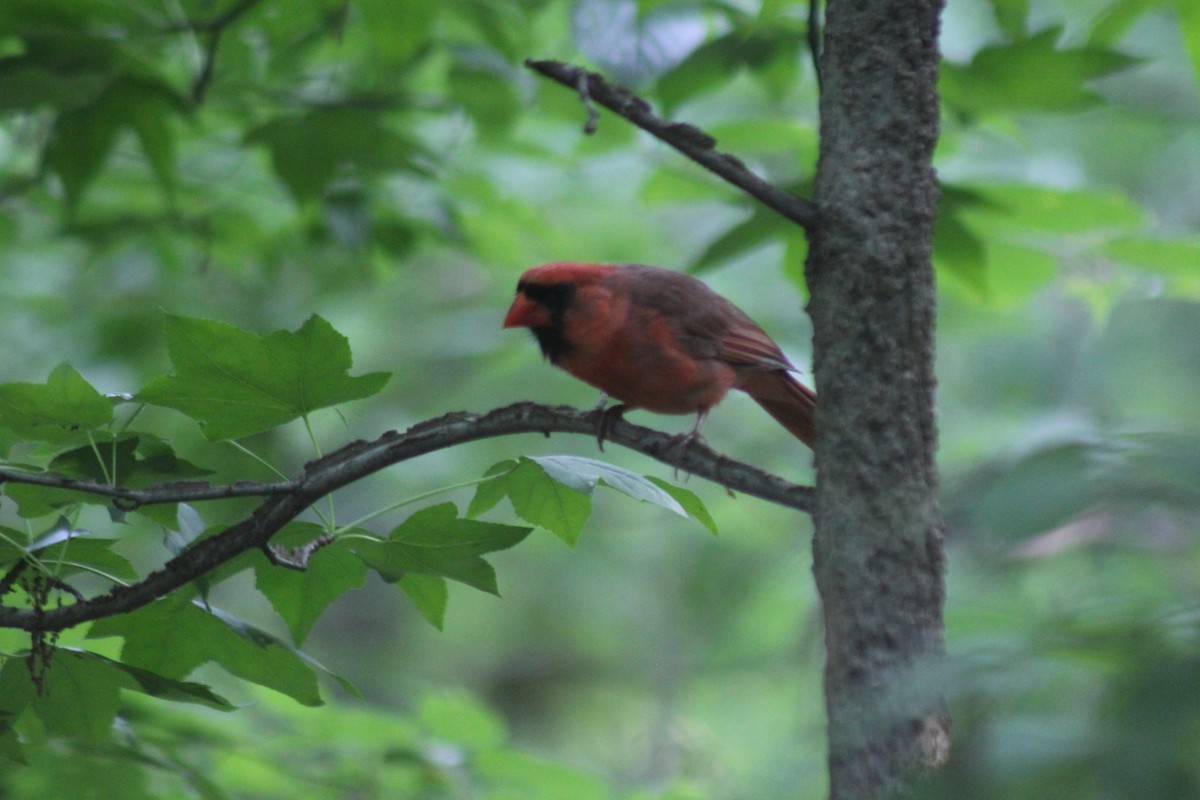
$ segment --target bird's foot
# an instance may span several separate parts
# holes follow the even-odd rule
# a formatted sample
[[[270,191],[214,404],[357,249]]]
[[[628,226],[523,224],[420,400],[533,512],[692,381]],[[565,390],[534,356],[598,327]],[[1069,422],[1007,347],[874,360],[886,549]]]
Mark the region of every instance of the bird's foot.
[[[687,433],[672,436],[664,449],[664,455],[674,451],[674,458],[672,462],[674,479],[678,480],[680,467],[682,462],[688,451],[694,443],[705,441],[695,428]],[[685,481],[692,474],[688,472]]]
[[[606,409],[607,396],[605,394],[595,409],[589,412],[586,416],[595,416],[597,420],[597,441],[600,452],[604,451],[603,445],[614,423],[623,419],[624,413],[630,409],[626,404],[620,404]]]

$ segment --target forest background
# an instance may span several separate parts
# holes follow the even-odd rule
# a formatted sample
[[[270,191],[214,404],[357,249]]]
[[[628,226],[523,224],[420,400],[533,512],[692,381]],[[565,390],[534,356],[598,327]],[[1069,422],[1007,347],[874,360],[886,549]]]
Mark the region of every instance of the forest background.
[[[0,9],[0,393],[6,401],[39,383],[62,395],[80,376],[103,394],[130,394],[179,367],[167,340],[200,317],[259,334],[298,330],[316,313],[347,339],[355,376],[391,372],[378,394],[222,445],[209,440],[191,417],[151,404],[138,411],[139,448],[123,455],[155,476],[272,481],[326,450],[456,410],[480,412],[523,399],[590,407],[596,393],[544,365],[528,337],[498,327],[520,271],[545,260],[633,261],[693,271],[744,308],[802,365],[808,362],[802,233],[610,114],[586,137],[580,98],[521,66],[529,56],[585,63],[650,100],[661,114],[698,125],[769,180],[807,193],[817,154],[816,84],[806,38],[808,6],[781,2],[370,0],[292,3],[9,0]],[[953,760],[924,790],[945,797],[1194,797],[1200,794],[1200,232],[1200,7],[1190,0],[950,0],[943,18],[943,134],[935,161],[943,191],[937,230],[939,423],[949,566],[946,632]],[[516,547],[489,555],[501,597],[452,581],[445,605],[364,570],[341,574],[349,592],[327,608],[285,600],[264,560],[198,590],[244,642],[270,635],[275,662],[165,663],[172,683],[131,689],[134,674],[101,659],[181,651],[199,629],[72,628],[59,636],[40,697],[31,690],[27,634],[0,634],[3,792],[10,797],[227,797],[816,798],[826,794],[821,635],[808,543],[793,512],[694,478],[683,484],[705,504],[690,519],[598,489],[587,521],[566,536],[538,528]],[[0,510],[5,564],[36,556],[58,575],[79,571],[85,588],[131,577],[248,506],[202,503],[117,520],[100,504],[65,509],[6,484]],[[494,464],[523,455],[599,457],[625,470],[672,480],[670,467],[584,436],[526,436],[473,443],[398,466],[338,493],[337,519],[352,520],[409,499],[469,507],[477,480]],[[704,433],[715,450],[809,484],[812,457],[743,397],[713,412]],[[45,466],[64,452],[0,407],[0,441],[11,464]],[[414,511],[403,507],[365,525],[383,535]],[[632,420],[677,433],[691,421],[636,415]],[[503,504],[483,516],[497,525],[518,523]],[[119,404],[116,429],[136,404]]]

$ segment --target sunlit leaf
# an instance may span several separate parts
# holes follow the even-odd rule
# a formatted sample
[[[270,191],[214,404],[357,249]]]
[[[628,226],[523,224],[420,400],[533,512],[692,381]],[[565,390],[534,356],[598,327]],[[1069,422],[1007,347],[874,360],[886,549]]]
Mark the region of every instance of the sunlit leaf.
[[[166,319],[166,339],[175,374],[151,381],[137,396],[138,401],[174,408],[203,423],[205,436],[212,441],[233,439],[275,427],[320,408],[370,396],[379,391],[389,378],[388,372],[350,377],[351,354],[348,342],[321,317],[313,315],[297,332],[277,331],[264,337],[221,322],[168,315]]]

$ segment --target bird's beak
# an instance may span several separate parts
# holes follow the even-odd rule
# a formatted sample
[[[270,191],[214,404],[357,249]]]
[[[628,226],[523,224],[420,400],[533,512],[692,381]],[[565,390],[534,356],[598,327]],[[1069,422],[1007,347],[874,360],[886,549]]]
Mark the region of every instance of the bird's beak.
[[[520,327],[536,328],[546,326],[551,323],[550,314],[544,306],[531,300],[524,293],[518,293],[506,315],[503,324],[503,328]]]

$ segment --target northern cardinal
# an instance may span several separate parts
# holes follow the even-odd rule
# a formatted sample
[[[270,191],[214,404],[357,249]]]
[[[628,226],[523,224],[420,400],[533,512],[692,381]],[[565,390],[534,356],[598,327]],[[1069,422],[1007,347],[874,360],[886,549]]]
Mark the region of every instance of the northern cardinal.
[[[555,262],[528,269],[519,280],[515,297],[502,327],[527,327],[533,332],[545,357],[553,364],[624,403],[606,413],[618,415],[634,407],[664,414],[698,414],[690,436],[694,437],[707,413],[733,388],[744,391],[809,448],[813,446],[816,394],[790,375],[795,369],[774,341],[739,308],[690,275],[648,266]],[[602,446],[606,419],[602,416],[599,436]]]

